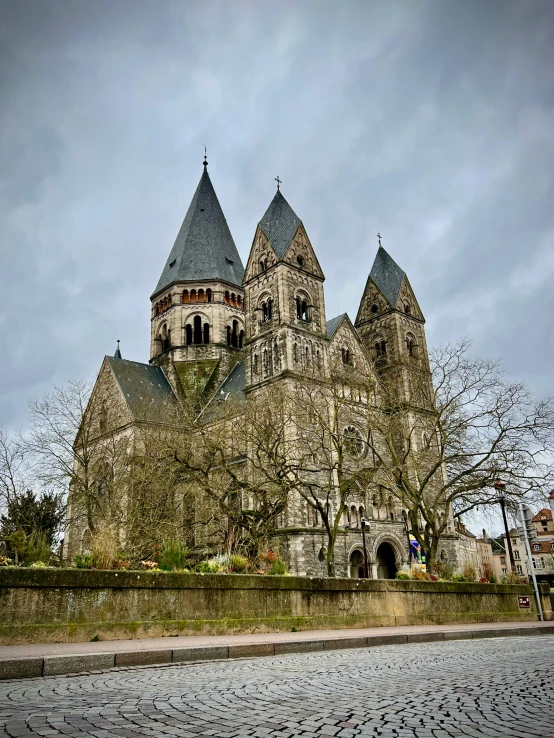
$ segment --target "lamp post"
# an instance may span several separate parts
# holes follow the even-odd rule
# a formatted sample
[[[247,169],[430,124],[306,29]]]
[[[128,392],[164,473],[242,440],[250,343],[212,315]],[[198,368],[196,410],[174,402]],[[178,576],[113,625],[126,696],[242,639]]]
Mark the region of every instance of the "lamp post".
[[[507,545],[512,574],[516,572],[516,567],[515,562],[508,525],[505,506],[505,483],[501,480],[497,480],[494,484],[494,488],[499,492],[499,498],[498,500],[501,507]]]
[[[369,570],[367,550],[365,532],[367,528],[369,533],[370,525],[368,521],[362,516],[361,521],[362,538],[364,558],[364,572],[365,578],[369,579]]]

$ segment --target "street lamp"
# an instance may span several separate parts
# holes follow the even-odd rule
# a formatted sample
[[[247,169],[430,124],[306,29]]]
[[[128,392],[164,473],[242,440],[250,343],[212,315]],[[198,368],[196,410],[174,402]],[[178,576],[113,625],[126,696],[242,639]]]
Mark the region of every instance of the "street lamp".
[[[505,506],[505,483],[501,480],[496,480],[493,487],[498,491],[499,496],[498,500],[501,507],[504,526],[510,562],[510,565],[512,573],[516,573],[516,567],[508,525]]]

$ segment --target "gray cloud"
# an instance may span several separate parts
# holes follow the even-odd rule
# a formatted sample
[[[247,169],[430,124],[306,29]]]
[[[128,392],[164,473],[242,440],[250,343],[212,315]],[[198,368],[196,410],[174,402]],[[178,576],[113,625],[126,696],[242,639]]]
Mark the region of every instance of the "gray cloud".
[[[503,357],[509,373],[526,381],[541,395],[551,392],[554,245],[554,7],[550,1],[445,3],[441,0],[353,2],[162,2],[144,1],[0,0],[0,341],[0,422],[12,427],[24,426],[27,400],[70,378],[94,378],[104,354],[112,352],[119,337],[125,357],[146,361],[149,342],[149,299],[199,178],[204,142],[208,145],[210,173],[242,258],[246,259],[257,222],[273,195],[276,174],[284,180],[283,193],[305,223],[325,273],[327,317],[346,309],[353,319],[376,248],[375,234],[381,230],[386,248],[407,272],[426,316],[430,344],[472,335],[478,354]]]

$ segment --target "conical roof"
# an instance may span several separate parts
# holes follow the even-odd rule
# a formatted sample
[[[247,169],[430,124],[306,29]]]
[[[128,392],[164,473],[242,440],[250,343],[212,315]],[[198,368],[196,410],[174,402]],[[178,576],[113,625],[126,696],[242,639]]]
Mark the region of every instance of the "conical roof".
[[[209,176],[206,165],[181,227],[154,292],[156,294],[174,282],[206,280],[221,280],[238,286],[242,284],[244,268]]]
[[[396,306],[402,283],[405,273],[397,264],[382,246],[380,246],[376,256],[370,273],[370,277],[390,304],[394,307]]]
[[[272,245],[279,258],[283,258],[287,249],[291,242],[301,221],[292,209],[280,191],[278,190],[259,224],[268,239]]]

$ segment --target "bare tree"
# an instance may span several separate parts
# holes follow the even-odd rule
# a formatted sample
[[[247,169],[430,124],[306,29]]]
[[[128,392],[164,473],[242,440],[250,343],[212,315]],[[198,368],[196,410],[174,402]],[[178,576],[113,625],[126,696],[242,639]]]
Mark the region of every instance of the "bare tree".
[[[27,459],[25,453],[25,447],[20,437],[12,435],[5,429],[0,426],[0,513],[16,498],[24,491],[26,484],[26,465]]]
[[[503,480],[512,499],[539,492],[551,484],[554,474],[552,455],[554,444],[554,405],[550,399],[537,401],[523,384],[508,380],[499,363],[470,357],[470,342],[464,340],[458,344],[445,346],[431,353],[430,361],[433,384],[428,373],[416,362],[406,365],[407,390],[404,394],[398,391],[397,375],[383,376],[379,386],[381,402],[366,418],[373,432],[367,436],[379,467],[374,479],[402,504],[407,513],[411,530],[425,553],[429,570],[436,565],[441,536],[446,533],[453,514],[459,516],[477,507],[494,503],[499,499],[494,486],[498,479]]]

